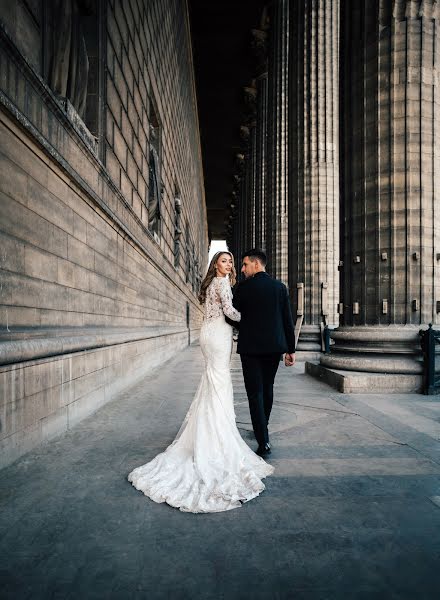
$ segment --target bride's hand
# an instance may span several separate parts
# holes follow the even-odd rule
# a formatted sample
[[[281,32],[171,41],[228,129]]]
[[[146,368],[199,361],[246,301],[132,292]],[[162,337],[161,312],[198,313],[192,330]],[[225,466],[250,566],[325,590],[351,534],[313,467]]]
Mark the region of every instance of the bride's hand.
[[[284,358],[285,366],[292,366],[295,364],[296,356],[295,358],[295,353],[289,354],[291,353],[286,353]]]

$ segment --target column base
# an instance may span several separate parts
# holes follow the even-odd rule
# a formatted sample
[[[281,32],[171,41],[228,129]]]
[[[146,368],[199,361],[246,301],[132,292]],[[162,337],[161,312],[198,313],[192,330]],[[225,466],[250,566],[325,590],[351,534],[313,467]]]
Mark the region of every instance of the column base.
[[[421,393],[422,389],[422,375],[412,374],[395,374],[375,373],[339,370],[325,367],[315,362],[306,362],[305,367],[305,372],[315,378],[326,383],[341,393],[355,394],[404,393]]]
[[[370,326],[340,327],[331,332],[331,338],[334,343],[331,347],[331,353],[322,355],[320,365],[331,369],[372,373],[412,375],[421,375],[423,371],[422,357],[419,333],[421,326],[392,326]]]

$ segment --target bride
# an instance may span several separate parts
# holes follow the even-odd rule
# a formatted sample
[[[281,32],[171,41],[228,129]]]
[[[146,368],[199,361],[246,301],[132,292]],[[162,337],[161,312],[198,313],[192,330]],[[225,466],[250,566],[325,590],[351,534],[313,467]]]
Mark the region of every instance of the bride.
[[[232,327],[225,321],[225,315],[235,321],[240,321],[240,313],[233,309],[231,287],[235,282],[235,271],[232,253],[223,251],[214,255],[201,286],[199,300],[204,306],[204,319],[200,334],[200,344],[205,362],[205,369],[197,391],[182,425],[173,443],[150,462],[134,469],[127,477],[133,486],[158,503],[164,502],[183,511],[196,513],[219,512],[233,509],[259,495],[265,488],[261,479],[273,473],[273,468],[251,450],[241,437],[236,426],[230,365],[232,346]]]

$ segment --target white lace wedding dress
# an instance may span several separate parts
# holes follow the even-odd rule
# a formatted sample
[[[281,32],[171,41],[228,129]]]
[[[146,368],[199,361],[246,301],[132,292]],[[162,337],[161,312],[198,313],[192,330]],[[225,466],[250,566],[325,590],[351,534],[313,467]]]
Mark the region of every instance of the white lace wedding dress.
[[[162,453],[155,457],[152,461],[133,470],[128,477],[133,486],[158,503],[164,502],[183,511],[197,513],[226,511],[237,507],[260,494],[265,488],[261,479],[273,473],[273,468],[251,450],[241,437],[236,425],[230,365],[232,346],[232,328],[225,320],[225,315],[236,321],[240,320],[240,314],[233,307],[229,278],[215,277],[208,288],[205,305],[205,315],[200,334],[200,345],[205,361],[205,370],[192,403],[174,442]]]

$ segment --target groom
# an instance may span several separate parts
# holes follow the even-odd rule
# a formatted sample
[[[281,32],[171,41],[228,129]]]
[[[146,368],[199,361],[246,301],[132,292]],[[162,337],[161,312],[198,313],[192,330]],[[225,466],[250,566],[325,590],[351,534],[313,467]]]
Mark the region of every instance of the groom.
[[[288,295],[286,287],[282,282],[271,278],[265,270],[267,261],[265,253],[258,249],[251,249],[243,254],[241,271],[246,279],[237,287],[233,299],[233,305],[241,314],[237,352],[241,358],[244,380],[248,398],[253,428],[258,445],[257,454],[263,456],[271,452],[268,433],[268,424],[273,402],[273,384],[282,354],[285,353],[284,361],[286,366],[292,366],[295,362],[295,348],[294,327]]]

